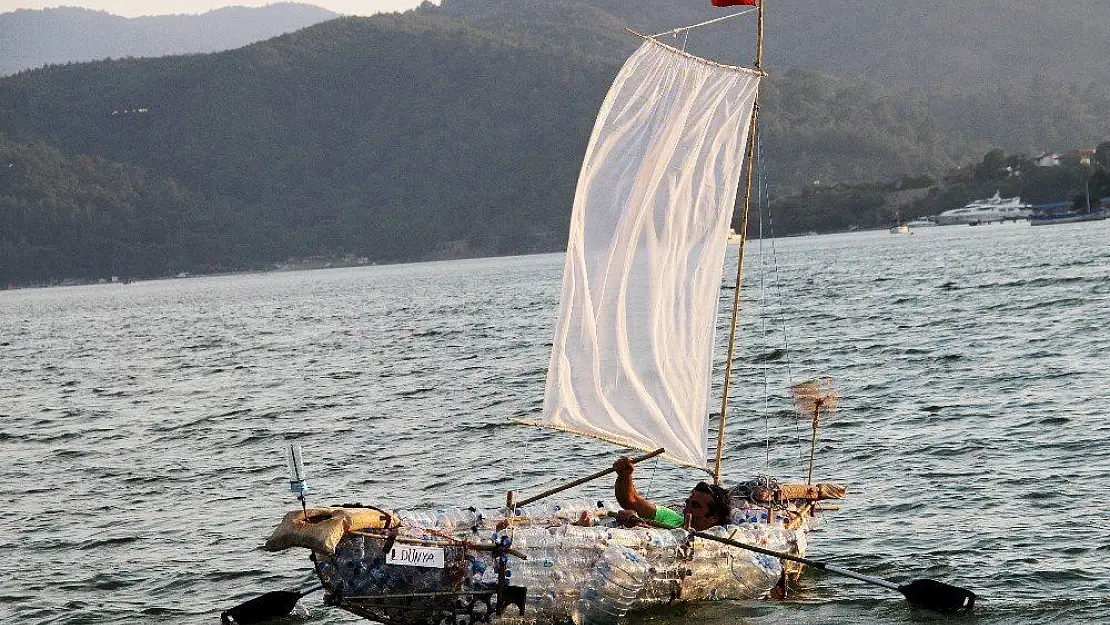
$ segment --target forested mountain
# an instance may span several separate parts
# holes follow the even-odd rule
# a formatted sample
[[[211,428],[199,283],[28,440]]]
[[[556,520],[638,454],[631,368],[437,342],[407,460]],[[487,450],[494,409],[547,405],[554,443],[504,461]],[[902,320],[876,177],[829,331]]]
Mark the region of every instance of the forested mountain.
[[[1110,3],[1088,0],[1046,5],[988,0],[936,0],[926,3],[884,3],[871,0],[770,0],[766,3],[767,19],[764,66],[772,78],[796,70],[849,79],[861,84],[882,85],[884,103],[897,108],[926,111],[945,130],[981,140],[1011,151],[1062,151],[1093,144],[1110,133],[1110,75],[1104,70],[1110,57],[1110,41],[1104,25],[1110,22]],[[448,16],[480,28],[548,42],[571,41],[585,52],[622,59],[636,44],[635,38],[607,27],[614,19],[640,33],[654,34],[751,9],[747,7],[713,8],[707,2],[675,2],[671,0],[573,0],[553,3],[540,0],[443,0],[439,6],[424,4],[420,12]],[[734,64],[750,65],[754,56],[754,14],[698,29],[669,41],[692,52]],[[546,6],[542,20],[523,17],[533,5]],[[572,17],[562,22],[549,16],[565,12]]]
[[[1094,0],[1076,0],[1048,5],[997,0],[935,0],[925,3],[885,3],[872,0],[772,0],[767,3],[766,67],[774,73],[796,68],[849,78],[860,77],[886,85],[965,92],[977,85],[986,89],[1035,77],[1066,77],[1065,84],[1107,83],[1107,75],[1098,60],[1110,59],[1110,39],[1104,32],[1110,20],[1110,3]],[[127,18],[70,7],[42,10],[20,10],[0,15],[0,75],[47,64],[130,56],[146,57],[230,49],[335,17],[335,13],[307,4],[281,3],[259,8],[229,7],[204,14]],[[448,17],[505,35],[552,42],[609,57],[624,54],[612,45],[619,40],[625,48],[635,44],[621,32],[625,26],[650,34],[711,19],[746,8],[717,9],[702,0],[585,0],[542,2],[535,0],[442,0],[437,4],[425,3],[417,12]],[[686,44],[692,51],[747,64],[752,55],[754,19],[741,18],[724,27],[694,30]]]
[[[849,78],[860,77],[884,84],[929,89],[940,86],[963,90],[976,85],[989,87],[1036,75],[1064,77],[1077,83],[1106,82],[1105,60],[1110,58],[1110,38],[1106,34],[1106,24],[1110,23],[1110,4],[1101,0],[1072,0],[1050,4],[1001,0],[932,0],[928,2],[881,2],[874,0],[766,0],[765,66],[774,73],[796,68]],[[698,23],[752,7],[713,8],[708,0],[576,0],[615,17],[637,31],[651,34]],[[711,27],[694,30],[686,44],[693,51],[742,63],[750,62],[753,52],[754,19],[738,18],[724,28]],[[467,18],[492,27],[522,26],[516,7],[535,0],[442,0],[440,7],[425,5],[422,10]],[[533,36],[544,36],[545,27],[529,30]]]
[[[380,261],[551,250],[566,236],[570,199],[593,116],[616,68],[582,57],[566,57],[553,67],[548,50],[511,45],[467,28],[398,16],[337,19],[290,35],[221,54],[55,66],[0,80],[0,126],[14,142],[44,141],[70,154],[94,154],[161,174],[251,224],[253,238],[233,241],[260,267],[293,256],[356,254]],[[237,259],[223,258],[226,268],[244,267]],[[20,232],[4,230],[0,237],[19,236]]]
[[[578,168],[599,103],[625,55],[637,42],[621,30],[632,4],[552,0],[447,0],[408,13],[333,20],[263,42],[216,54],[118,60],[53,66],[0,79],[0,130],[16,151],[55,149],[62,165],[40,168],[32,158],[21,172],[36,184],[8,188],[12,176],[0,177],[0,210],[13,210],[1,232],[0,283],[44,280],[35,258],[58,257],[53,278],[120,274],[130,260],[161,249],[171,261],[127,271],[134,277],[166,272],[265,267],[290,257],[349,256],[388,261],[553,251],[563,247]],[[1105,141],[1110,97],[1099,85],[1066,89],[1051,101],[1051,123],[1035,123],[1047,110],[1039,97],[1055,88],[1045,79],[1027,89],[951,95],[785,68],[771,72],[763,87],[761,115],[769,189],[777,197],[842,183],[877,182],[880,190],[907,174],[941,174],[1003,143],[978,130],[1005,132],[1012,145],[1066,149]],[[151,188],[176,188],[171,216],[152,209],[127,212],[136,201],[114,199],[98,170],[138,171]],[[146,214],[165,226],[161,240],[120,237],[117,251],[79,256],[71,244],[89,224],[116,224],[120,233],[142,231]],[[867,216],[855,225],[880,223],[884,191],[855,199],[852,210],[818,222],[829,228],[851,224],[843,215]],[[811,229],[816,222],[799,211],[822,209],[803,201],[778,233]],[[55,172],[86,160],[98,164],[88,176],[55,176]],[[1009,119],[1032,120],[1030,128],[990,116],[1002,104]],[[56,206],[49,219],[27,216],[38,206]],[[198,239],[190,224],[203,234],[202,252],[187,247]],[[653,23],[632,25],[651,32]]]
[[[224,267],[233,258],[228,249],[217,248],[244,233],[244,229],[230,222],[231,214],[221,211],[211,202],[200,200],[170,180],[133,166],[112,163],[98,157],[66,157],[57,150],[41,144],[17,144],[0,138],[0,288],[11,283],[48,282],[62,278],[93,279],[110,276],[129,278],[164,276],[188,269],[196,272]]]
[[[232,7],[212,11],[199,15],[178,15],[126,18],[99,11],[68,7],[39,10],[20,10],[0,14],[0,76],[51,64],[129,57],[153,57],[173,54],[204,53],[231,49],[286,33],[336,17],[333,12],[307,4],[280,3],[258,8]]]

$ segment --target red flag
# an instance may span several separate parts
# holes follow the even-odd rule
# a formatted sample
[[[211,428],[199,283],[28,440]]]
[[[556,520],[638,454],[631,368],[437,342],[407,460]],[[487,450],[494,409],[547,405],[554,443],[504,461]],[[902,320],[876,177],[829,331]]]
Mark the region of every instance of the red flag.
[[[712,5],[716,7],[723,7],[743,5],[748,6],[754,6],[758,5],[758,0],[712,0]]]

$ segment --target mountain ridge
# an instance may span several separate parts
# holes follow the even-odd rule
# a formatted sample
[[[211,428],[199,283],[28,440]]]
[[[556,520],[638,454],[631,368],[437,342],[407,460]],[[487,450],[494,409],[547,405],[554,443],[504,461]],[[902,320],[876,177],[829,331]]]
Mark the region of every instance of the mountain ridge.
[[[1096,0],[1075,0],[1046,9],[1045,5],[1008,2],[1004,0],[934,0],[928,3],[889,4],[865,0],[772,0],[764,2],[766,17],[764,68],[772,73],[797,68],[848,78],[862,77],[879,83],[899,86],[961,88],[976,84],[991,85],[1013,75],[1065,76],[1080,83],[1106,82],[1106,72],[1091,59],[1110,59],[1110,37],[1106,37],[1104,25],[1110,22],[1110,4]],[[579,0],[620,19],[639,32],[662,32],[747,10],[751,7],[713,8],[706,2],[691,5],[664,0]],[[694,52],[732,63],[749,64],[754,54],[755,16],[747,16],[692,31],[685,43]],[[439,8],[424,6],[421,11],[451,11],[461,14],[490,15],[505,11],[511,0],[444,0]]]
[[[564,247],[577,174],[596,112],[626,52],[637,44],[621,18],[583,0],[454,0],[404,13],[330,20],[284,35],[220,53],[110,60],[51,66],[0,79],[0,134],[19,147],[47,144],[65,159],[103,162],[102,169],[139,168],[153,189],[180,189],[188,219],[149,214],[166,236],[158,240],[102,237],[88,243],[102,247],[83,265],[72,252],[49,248],[50,236],[64,242],[93,215],[108,225],[137,214],[129,229],[149,227],[133,199],[95,191],[110,175],[97,171],[9,196],[0,184],[0,216],[50,210],[58,219],[19,221],[0,231],[0,248],[17,251],[23,267],[35,257],[66,257],[64,265],[97,277],[113,270],[116,254],[149,259],[143,248],[169,246],[182,271],[263,268],[293,257],[353,257],[385,262],[553,251]],[[767,187],[774,198],[819,186],[878,181],[889,187],[905,176],[938,176],[1002,143],[976,130],[975,123],[1014,144],[1095,145],[1108,136],[1110,93],[1097,87],[1069,90],[1047,80],[1039,87],[949,99],[905,88],[793,69],[772,72],[762,86],[762,141],[767,154]],[[822,222],[866,226],[881,223],[882,193],[867,191],[851,202],[854,213]],[[811,229],[808,212],[827,211],[804,200],[779,227]],[[1048,111],[1041,95],[1054,92],[1053,124],[1037,124]],[[190,223],[204,233],[203,259],[188,251],[199,240]],[[34,158],[21,174],[52,180],[49,168],[35,173]],[[136,277],[172,268],[153,265],[125,272]],[[1002,100],[1011,119],[992,118]],[[479,6],[494,6],[490,13],[467,13]]]
[[[285,2],[256,8],[244,7],[227,7],[196,15],[149,16],[130,18],[114,15],[107,12],[74,7],[34,10],[24,9],[0,14],[0,50],[0,76],[49,65],[98,60],[106,58],[153,57],[175,54],[205,53],[231,49],[338,17],[336,13],[313,5]]]

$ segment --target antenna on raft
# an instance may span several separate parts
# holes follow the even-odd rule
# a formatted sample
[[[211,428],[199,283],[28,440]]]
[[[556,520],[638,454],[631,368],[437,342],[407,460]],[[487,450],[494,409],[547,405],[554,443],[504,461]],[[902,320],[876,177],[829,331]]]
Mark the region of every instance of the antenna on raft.
[[[305,494],[308,489],[306,482],[306,476],[302,458],[302,453],[301,446],[296,443],[289,443],[287,459],[290,475],[290,491],[300,500],[306,523],[308,520],[307,508]]]
[[[831,412],[837,405],[838,395],[829,377],[823,377],[793,385],[791,391],[795,404],[801,416],[809,416],[812,421],[812,433],[807,484],[813,484],[813,474],[816,445],[820,421],[822,414]]]

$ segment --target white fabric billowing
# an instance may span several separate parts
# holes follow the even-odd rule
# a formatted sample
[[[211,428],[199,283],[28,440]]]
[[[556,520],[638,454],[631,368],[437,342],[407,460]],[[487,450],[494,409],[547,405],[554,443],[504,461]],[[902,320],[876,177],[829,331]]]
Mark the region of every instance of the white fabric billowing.
[[[533,424],[603,439],[631,448],[647,450],[664,447],[670,461],[705,469],[707,456],[707,409],[716,311],[729,225],[743,163],[744,149],[759,78],[755,71],[712,64],[648,39],[619,72],[599,112],[578,181],[564,271],[561,302],[547,380],[543,418]]]

